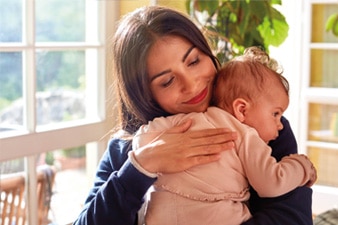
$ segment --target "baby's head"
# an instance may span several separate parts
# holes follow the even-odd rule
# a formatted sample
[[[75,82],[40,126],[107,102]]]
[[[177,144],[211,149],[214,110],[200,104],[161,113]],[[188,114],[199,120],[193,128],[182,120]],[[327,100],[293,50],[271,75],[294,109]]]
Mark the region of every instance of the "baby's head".
[[[260,133],[259,126],[263,126],[263,124],[257,124],[258,121],[268,120],[271,114],[275,113],[280,115],[276,116],[277,131],[282,129],[282,125],[277,123],[280,123],[280,117],[287,107],[289,102],[289,86],[288,81],[284,78],[277,62],[269,57],[267,53],[257,47],[251,47],[245,50],[243,55],[235,58],[224,65],[216,77],[213,98],[213,104],[227,111],[233,115],[239,120],[244,123],[255,128],[263,139],[270,139],[268,141],[275,138],[275,131],[268,137],[264,138]],[[270,123],[264,122],[265,126],[272,126]]]

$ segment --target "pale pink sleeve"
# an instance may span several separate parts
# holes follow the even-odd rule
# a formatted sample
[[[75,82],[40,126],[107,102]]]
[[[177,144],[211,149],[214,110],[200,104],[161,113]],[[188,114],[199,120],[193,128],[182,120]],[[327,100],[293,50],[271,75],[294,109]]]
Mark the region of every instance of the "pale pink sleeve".
[[[296,188],[296,187],[308,184],[308,182],[316,179],[316,171],[311,162],[305,155],[296,155],[296,154],[285,157],[278,163],[275,158],[271,156],[271,148],[263,141],[258,137],[257,132],[253,129],[249,129],[249,132],[246,133],[239,147],[239,157],[241,158],[246,175],[249,182],[261,197],[275,197],[286,193]]]

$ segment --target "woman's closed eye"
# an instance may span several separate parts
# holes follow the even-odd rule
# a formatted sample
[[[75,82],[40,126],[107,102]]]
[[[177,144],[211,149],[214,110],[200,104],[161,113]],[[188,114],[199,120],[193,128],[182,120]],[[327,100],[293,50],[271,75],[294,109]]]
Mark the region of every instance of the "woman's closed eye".
[[[173,77],[175,76],[171,76],[171,77],[168,78],[170,79],[166,79],[163,83],[162,81],[161,86],[165,88],[165,87],[169,87],[173,82],[175,78]]]
[[[197,65],[200,61],[200,60],[197,56],[193,61],[189,62],[188,66],[192,66]]]

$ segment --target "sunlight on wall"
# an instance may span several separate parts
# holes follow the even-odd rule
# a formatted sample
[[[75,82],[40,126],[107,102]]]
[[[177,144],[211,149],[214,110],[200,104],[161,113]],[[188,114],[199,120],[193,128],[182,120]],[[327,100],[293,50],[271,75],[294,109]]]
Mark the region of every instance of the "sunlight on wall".
[[[128,12],[132,11],[137,8],[148,5],[152,5],[156,4],[176,9],[185,13],[186,12],[185,7],[185,1],[183,0],[174,0],[176,1],[170,0],[125,0],[120,2],[120,11],[121,15],[123,15]]]

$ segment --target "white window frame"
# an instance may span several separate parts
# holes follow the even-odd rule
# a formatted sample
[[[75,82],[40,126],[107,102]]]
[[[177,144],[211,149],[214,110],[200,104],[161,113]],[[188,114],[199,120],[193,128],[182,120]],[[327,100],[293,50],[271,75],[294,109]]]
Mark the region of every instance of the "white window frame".
[[[338,88],[317,88],[309,87],[310,80],[310,57],[312,49],[323,49],[338,50],[338,43],[311,43],[311,38],[312,4],[318,3],[321,4],[337,4],[337,0],[303,0],[304,4],[304,12],[303,33],[304,33],[302,45],[302,53],[303,57],[302,64],[302,83],[300,97],[300,110],[299,131],[299,143],[301,148],[305,149],[310,146],[316,147],[315,146],[338,150],[338,144],[334,143],[316,142],[307,140],[308,134],[308,109],[309,103],[328,104],[338,105]],[[338,188],[320,185],[313,185],[313,201],[312,208],[314,214],[318,214],[330,209],[338,207]]]
[[[91,13],[86,13],[86,42],[82,43],[35,43],[35,24],[34,17],[35,0],[22,0],[23,6],[23,39],[22,43],[14,43],[6,44],[0,43],[0,52],[23,52],[23,87],[24,111],[24,126],[27,131],[19,133],[17,132],[0,133],[0,162],[14,159],[24,157],[25,161],[25,165],[26,179],[30,181],[36,180],[36,155],[48,151],[76,146],[87,145],[87,169],[89,176],[93,177],[98,162],[106,147],[109,131],[114,125],[114,121],[110,120],[114,116],[113,109],[106,107],[107,101],[106,93],[109,86],[106,78],[110,71],[106,71],[106,56],[109,46],[108,42],[114,28],[114,23],[119,17],[119,1],[105,1],[85,0],[87,5],[86,10]],[[35,53],[37,49],[54,50],[86,50],[86,74],[97,74],[97,76],[87,76],[86,84],[92,84],[86,87],[88,101],[95,102],[86,109],[86,114],[91,116],[92,119],[78,121],[62,124],[58,127],[54,126],[46,126],[41,129],[37,129],[35,118],[36,109],[35,108],[35,89],[36,85],[35,80]],[[28,182],[26,201],[28,203],[27,218],[28,225],[38,225],[36,182]],[[100,39],[97,41],[93,35],[96,35],[96,28]]]
[[[283,67],[284,71],[283,75],[287,78],[290,84],[290,104],[285,114],[286,118],[288,119],[296,137],[298,144],[298,149],[299,153],[305,153],[308,146],[314,144],[307,140],[308,134],[308,106],[309,102],[314,102],[322,104],[332,104],[336,105],[338,101],[338,91],[329,88],[323,89],[309,88],[310,60],[310,53],[311,49],[319,48],[324,49],[338,49],[338,44],[334,43],[317,45],[311,42],[311,4],[316,3],[332,3],[337,4],[337,0],[303,0],[301,1],[287,0],[282,1],[281,11],[285,16],[290,27],[288,36],[286,40],[281,46],[271,49],[271,55],[280,62]],[[312,186],[313,192],[313,196],[312,209],[314,214],[318,214],[327,210],[338,207],[338,188],[318,185]],[[326,147],[338,149],[338,144],[326,143]]]

